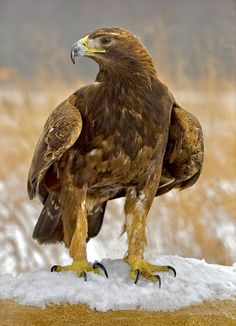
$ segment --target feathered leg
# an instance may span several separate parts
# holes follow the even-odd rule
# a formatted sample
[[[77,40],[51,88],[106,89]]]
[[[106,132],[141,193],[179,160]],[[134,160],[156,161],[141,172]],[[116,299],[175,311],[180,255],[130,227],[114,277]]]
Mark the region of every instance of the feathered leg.
[[[56,265],[50,270],[59,272],[63,270],[68,270],[77,272],[78,276],[84,276],[86,281],[86,272],[93,272],[97,273],[99,272],[98,268],[102,268],[107,276],[107,273],[105,269],[101,264],[97,263],[90,265],[87,260],[86,247],[86,241],[88,233],[87,219],[86,202],[86,187],[81,189],[75,186],[73,181],[73,177],[68,170],[66,170],[61,193],[61,204],[62,216],[64,235],[64,241],[65,245],[69,248],[70,256],[72,257],[73,261],[72,265],[66,266],[60,266]]]
[[[130,273],[130,278],[134,280],[136,284],[141,275],[147,279],[154,281],[159,281],[159,287],[161,284],[161,280],[159,276],[154,274],[154,272],[161,271],[167,271],[171,270],[175,273],[174,267],[168,266],[159,266],[153,265],[147,262],[144,258],[144,249],[147,243],[146,236],[146,221],[148,213],[155,195],[159,180],[151,178],[149,184],[148,182],[141,191],[136,189],[136,187],[132,187],[127,191],[125,207],[126,220],[126,224],[125,226],[128,238],[128,249],[127,256],[123,259],[131,266]]]
[[[73,180],[73,176],[68,172],[65,178],[62,186],[61,197],[62,215],[64,235],[64,240],[65,244],[69,249],[70,254],[73,260],[86,259],[86,248],[87,226],[86,199],[86,187],[81,189],[75,186]]]

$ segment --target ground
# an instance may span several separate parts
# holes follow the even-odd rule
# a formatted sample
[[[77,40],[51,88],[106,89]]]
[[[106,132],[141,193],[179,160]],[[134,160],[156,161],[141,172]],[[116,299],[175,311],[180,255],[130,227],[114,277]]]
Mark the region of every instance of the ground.
[[[208,325],[227,326],[236,325],[236,300],[229,300],[208,302],[171,312],[156,312],[140,311],[136,310],[132,311],[109,311],[104,313],[90,310],[86,305],[71,305],[63,303],[59,305],[51,305],[44,309],[37,307],[25,306],[19,305],[15,302],[10,300],[0,300],[0,326],[16,326],[21,325],[28,326],[55,325],[53,326],[71,325],[102,325],[106,326],[110,325],[125,326],[131,325],[140,326],[152,326],[163,325],[167,326],[182,325],[187,325],[203,326]]]

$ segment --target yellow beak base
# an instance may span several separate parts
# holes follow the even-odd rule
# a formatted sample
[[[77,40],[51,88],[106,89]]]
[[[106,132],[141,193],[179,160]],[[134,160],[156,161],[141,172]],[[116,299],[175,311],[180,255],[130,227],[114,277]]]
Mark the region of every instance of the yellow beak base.
[[[78,41],[85,47],[86,47],[86,50],[87,54],[98,53],[102,53],[107,52],[103,49],[98,49],[94,47],[89,47],[89,42],[91,46],[91,43],[93,43],[93,40],[89,40],[89,38],[90,37],[86,36]]]

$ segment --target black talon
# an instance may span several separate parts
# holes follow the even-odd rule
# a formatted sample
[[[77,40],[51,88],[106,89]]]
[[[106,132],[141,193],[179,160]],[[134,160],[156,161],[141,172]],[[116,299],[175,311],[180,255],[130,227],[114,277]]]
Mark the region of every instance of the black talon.
[[[108,279],[108,274],[106,269],[103,264],[102,264],[98,262],[97,262],[93,264],[93,267],[94,269],[99,268],[103,271],[107,279]]]
[[[51,267],[51,272],[57,272],[57,265],[55,265]]]
[[[85,283],[87,280],[87,274],[84,270],[81,274],[81,276],[85,277],[84,278]]]
[[[171,266],[167,266],[169,272],[170,270],[174,273],[174,277],[176,277],[176,270]]]
[[[159,275],[155,275],[155,276],[159,283],[159,288],[161,288],[161,279]]]
[[[137,269],[135,270],[136,274],[136,278],[134,283],[137,284],[138,281],[142,273],[141,273],[140,269]]]

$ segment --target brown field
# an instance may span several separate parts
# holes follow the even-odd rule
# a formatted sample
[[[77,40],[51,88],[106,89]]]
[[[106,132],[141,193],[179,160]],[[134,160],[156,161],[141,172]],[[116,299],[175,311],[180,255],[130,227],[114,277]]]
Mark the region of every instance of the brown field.
[[[203,173],[198,183],[192,188],[182,192],[173,192],[154,201],[150,214],[148,225],[148,242],[147,255],[151,257],[166,254],[175,254],[190,257],[203,258],[212,263],[231,264],[236,260],[236,111],[235,84],[223,78],[219,81],[214,74],[195,82],[184,79],[180,73],[178,81],[172,82],[167,73],[162,80],[169,85],[179,104],[197,116],[202,125],[205,138],[205,160]],[[27,173],[34,148],[44,123],[49,113],[65,98],[81,85],[81,81],[66,83],[59,77],[56,83],[51,83],[50,77],[39,75],[33,86],[14,76],[15,85],[13,89],[2,91],[0,95],[0,146],[1,150],[0,165],[0,260],[4,271],[20,271],[32,269],[38,266],[47,266],[66,258],[64,249],[60,246],[40,246],[31,239],[31,234],[39,212],[40,206],[37,201],[31,202],[27,199],[26,188]],[[123,221],[122,207],[113,202],[109,207],[103,230],[93,244],[98,250],[100,257],[120,257],[125,251],[125,237],[119,238]]]
[[[45,325],[52,324],[60,326],[63,325],[101,325],[108,326],[114,323],[115,325],[120,326],[135,325],[140,326],[144,325],[153,326],[163,325],[167,326],[178,325],[192,325],[211,326],[209,325],[228,326],[235,325],[236,316],[235,311],[235,300],[228,300],[208,302],[201,304],[192,306],[175,311],[167,312],[156,312],[137,310],[129,311],[111,311],[105,312],[92,311],[85,305],[69,305],[65,303],[58,305],[50,305],[43,309],[36,307],[20,305],[13,301],[9,300],[0,300],[0,325],[3,326],[13,325],[11,326],[26,325]]]

